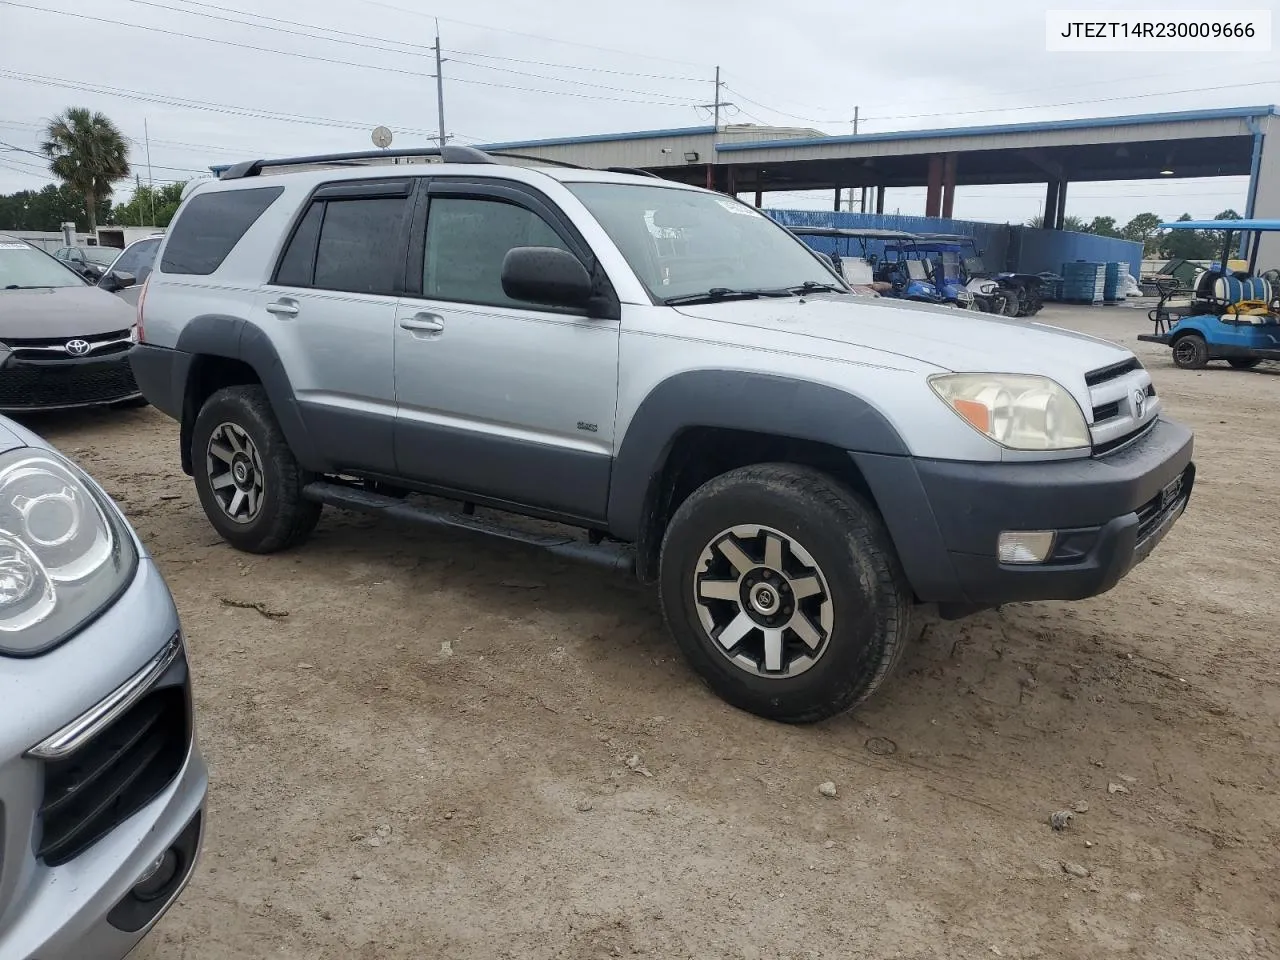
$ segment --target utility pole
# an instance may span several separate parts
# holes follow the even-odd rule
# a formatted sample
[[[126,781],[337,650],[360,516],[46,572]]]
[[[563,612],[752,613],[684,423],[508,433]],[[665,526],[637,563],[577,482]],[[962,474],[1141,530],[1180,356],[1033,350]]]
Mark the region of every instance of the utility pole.
[[[854,116],[852,123],[852,132],[855,137],[858,133],[859,119],[859,107],[855,105]]]
[[[442,65],[443,61],[441,52],[438,19],[436,19],[436,32],[434,50],[435,55],[438,110],[438,143],[441,148],[446,144],[447,138],[445,124],[443,81]]]
[[[149,134],[148,123],[144,116],[144,138],[146,157],[148,172],[148,181],[151,215],[151,226],[156,226],[155,213],[155,202],[154,185],[149,146]]]
[[[697,108],[711,110],[713,114],[713,123],[715,131],[718,135],[720,127],[721,112],[723,108],[735,106],[735,104],[721,100],[721,90],[724,85],[720,78],[721,70],[718,65],[715,70],[714,91],[714,98],[712,103],[696,105]]]

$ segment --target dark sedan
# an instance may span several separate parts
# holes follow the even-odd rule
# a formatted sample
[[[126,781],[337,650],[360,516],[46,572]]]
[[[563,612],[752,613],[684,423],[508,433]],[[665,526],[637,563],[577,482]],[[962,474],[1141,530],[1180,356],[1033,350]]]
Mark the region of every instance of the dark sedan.
[[[144,405],[127,358],[133,342],[134,311],[121,299],[88,283],[68,266],[27,242],[0,235],[0,411],[11,413],[105,405]],[[117,280],[128,285],[134,278],[117,274]]]

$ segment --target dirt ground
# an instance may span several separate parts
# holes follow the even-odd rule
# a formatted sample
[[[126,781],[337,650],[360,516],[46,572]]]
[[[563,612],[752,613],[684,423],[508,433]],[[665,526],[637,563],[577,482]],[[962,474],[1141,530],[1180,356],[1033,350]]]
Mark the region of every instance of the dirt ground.
[[[1133,340],[1149,326],[1137,308],[1053,309],[1040,317],[1136,346],[1171,414],[1195,427],[1199,476],[1190,509],[1154,555],[1110,594],[1083,603],[1017,604],[958,623],[929,622],[899,677],[858,713],[813,727],[791,729],[725,707],[686,668],[662,626],[655,595],[623,580],[487,540],[407,530],[329,511],[311,544],[264,559],[235,553],[214,535],[177,463],[176,426],[152,409],[30,421],[95,474],[126,509],[172,586],[188,633],[197,684],[200,737],[213,772],[206,854],[188,891],[139,951],[138,960],[257,958],[776,958],[1068,957],[1234,958],[1280,956],[1280,662],[1277,537],[1280,526],[1280,371],[1175,370],[1165,349]],[[1061,833],[1047,824],[1054,810],[1081,809]]]

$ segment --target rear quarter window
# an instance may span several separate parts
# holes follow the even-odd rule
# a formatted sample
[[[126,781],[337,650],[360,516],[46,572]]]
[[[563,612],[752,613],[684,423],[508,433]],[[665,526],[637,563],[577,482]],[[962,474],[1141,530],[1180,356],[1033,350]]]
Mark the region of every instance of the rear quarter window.
[[[214,273],[258,217],[283,193],[283,187],[275,186],[208,193],[194,197],[171,227],[160,265],[161,272],[167,274],[208,275]]]

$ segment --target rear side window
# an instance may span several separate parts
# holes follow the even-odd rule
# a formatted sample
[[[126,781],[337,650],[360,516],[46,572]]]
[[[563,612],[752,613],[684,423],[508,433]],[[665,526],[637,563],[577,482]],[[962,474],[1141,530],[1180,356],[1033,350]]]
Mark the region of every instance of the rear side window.
[[[160,266],[162,272],[168,274],[208,275],[216,271],[248,229],[283,191],[283,187],[275,186],[210,193],[194,197],[171,228]]]
[[[369,294],[395,294],[403,271],[403,255],[399,239],[403,220],[409,205],[409,197],[370,197],[316,200],[299,223],[281,259],[275,280],[280,285]]]

